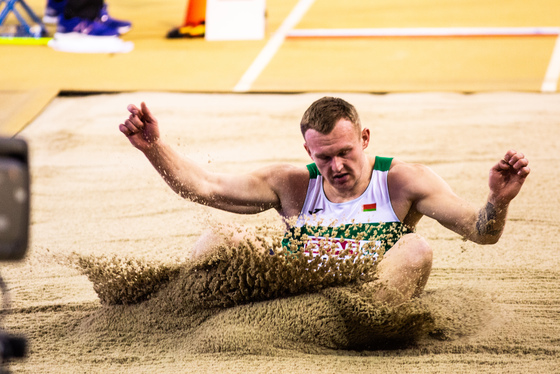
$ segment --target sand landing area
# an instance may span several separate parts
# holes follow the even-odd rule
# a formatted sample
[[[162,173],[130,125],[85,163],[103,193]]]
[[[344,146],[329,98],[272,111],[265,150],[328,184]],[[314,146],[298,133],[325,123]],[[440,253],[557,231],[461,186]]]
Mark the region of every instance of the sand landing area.
[[[298,123],[305,109],[322,94],[194,94],[141,92],[57,98],[20,134],[30,145],[32,180],[31,242],[25,262],[3,264],[1,272],[9,287],[12,305],[3,315],[3,327],[11,333],[25,335],[29,341],[29,356],[6,366],[14,373],[173,373],[184,372],[433,373],[555,373],[560,363],[560,174],[560,95],[524,93],[337,94],[356,106],[363,122],[373,133],[368,153],[426,164],[445,179],[457,194],[481,208],[487,196],[488,171],[511,147],[527,154],[532,171],[519,196],[512,202],[504,235],[497,245],[481,246],[468,242],[425,217],[416,231],[428,240],[434,251],[434,267],[424,295],[409,306],[393,310],[377,308],[353,287],[343,284],[303,288],[296,294],[236,304],[230,301],[205,304],[192,295],[198,281],[181,270],[198,235],[205,229],[235,223],[268,233],[277,231],[280,223],[275,211],[246,217],[220,212],[181,199],[171,191],[140,152],[133,148],[117,127],[127,116],[126,105],[145,101],[159,121],[164,139],[176,149],[212,171],[243,173],[276,162],[304,165],[310,162],[302,144]],[[267,286],[247,281],[256,278],[254,262],[233,261],[235,276],[246,283],[207,280],[218,294]],[[134,301],[119,306],[118,301]]]

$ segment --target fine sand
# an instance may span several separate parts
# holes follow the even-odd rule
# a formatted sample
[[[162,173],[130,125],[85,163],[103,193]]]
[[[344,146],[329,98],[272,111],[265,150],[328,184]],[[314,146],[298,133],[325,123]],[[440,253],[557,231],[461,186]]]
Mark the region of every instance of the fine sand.
[[[29,338],[29,356],[8,365],[13,372],[38,373],[314,372],[407,373],[554,373],[560,364],[560,183],[560,95],[521,93],[485,93],[469,95],[442,93],[372,95],[362,94],[338,94],[358,107],[363,124],[373,132],[368,153],[426,164],[445,179],[457,194],[481,208],[488,194],[488,171],[510,147],[522,151],[529,157],[532,172],[519,196],[512,202],[504,235],[497,245],[481,246],[465,241],[426,217],[416,230],[429,241],[434,251],[434,267],[424,295],[410,304],[391,310],[375,305],[355,282],[363,271],[335,266],[337,276],[311,275],[304,262],[285,268],[243,248],[227,250],[218,262],[227,265],[219,270],[213,263],[192,264],[187,260],[192,246],[202,231],[230,224],[249,226],[263,238],[277,237],[282,228],[274,211],[246,217],[217,211],[180,199],[169,189],[147,161],[117,129],[127,116],[126,105],[146,101],[159,122],[165,141],[210,170],[240,174],[278,161],[302,166],[310,162],[304,150],[298,124],[304,110],[322,94],[264,95],[144,93],[59,97],[21,134],[30,144],[32,179],[31,243],[26,261],[2,266],[2,272],[11,292],[11,313],[4,313],[4,329]],[[295,277],[297,285],[285,283]]]

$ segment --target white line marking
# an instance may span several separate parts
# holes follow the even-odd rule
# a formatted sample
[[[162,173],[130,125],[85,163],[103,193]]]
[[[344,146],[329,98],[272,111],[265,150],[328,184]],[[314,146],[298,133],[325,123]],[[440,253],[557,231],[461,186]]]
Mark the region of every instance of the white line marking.
[[[547,69],[544,80],[541,87],[541,92],[549,93],[553,93],[557,91],[557,85],[560,78],[560,35],[556,41],[555,46],[553,50],[552,56]]]
[[[287,34],[296,26],[315,0],[300,0],[296,5],[277,31],[274,34],[247,70],[233,89],[234,92],[246,92],[250,90],[252,85],[276,53],[281,46]]]
[[[402,37],[407,36],[411,37],[420,36],[517,36],[560,35],[560,27],[494,27],[478,28],[462,27],[460,28],[374,28],[352,29],[299,29],[291,30],[286,36],[292,38],[319,37]]]

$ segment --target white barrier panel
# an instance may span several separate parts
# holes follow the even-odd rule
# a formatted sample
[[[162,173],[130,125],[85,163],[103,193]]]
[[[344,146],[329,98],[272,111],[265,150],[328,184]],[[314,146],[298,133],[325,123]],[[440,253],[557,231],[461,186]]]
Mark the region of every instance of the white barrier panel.
[[[265,0],[207,0],[206,13],[206,23],[205,36],[206,40],[258,40],[264,38],[265,30]]]

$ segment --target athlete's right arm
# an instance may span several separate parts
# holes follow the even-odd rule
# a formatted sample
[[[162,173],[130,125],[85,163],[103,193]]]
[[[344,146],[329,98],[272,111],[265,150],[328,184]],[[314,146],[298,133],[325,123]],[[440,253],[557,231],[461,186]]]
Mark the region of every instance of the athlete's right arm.
[[[120,131],[127,137],[133,146],[142,151],[154,167],[173,190],[181,196],[195,202],[231,212],[247,214],[260,212],[271,208],[275,208],[280,211],[284,208],[281,201],[281,197],[285,196],[285,189],[292,171],[290,167],[278,166],[264,168],[248,174],[241,175],[210,173],[189,159],[181,156],[161,140],[158,127],[157,121],[143,102],[140,108],[129,104],[128,109],[131,114],[127,120],[119,126]]]

